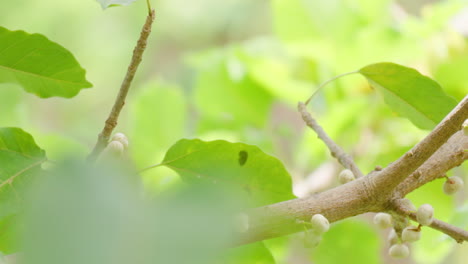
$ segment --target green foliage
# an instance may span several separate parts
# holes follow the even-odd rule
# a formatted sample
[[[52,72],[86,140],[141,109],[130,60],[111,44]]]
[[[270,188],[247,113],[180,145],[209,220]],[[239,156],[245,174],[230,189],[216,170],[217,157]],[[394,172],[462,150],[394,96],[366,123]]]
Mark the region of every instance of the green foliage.
[[[273,257],[270,252],[265,246],[263,242],[258,242],[254,243],[241,246],[228,250],[225,255],[222,263],[227,264],[236,264],[240,263],[245,264],[274,264],[276,263]]]
[[[207,183],[227,187],[235,192],[242,193],[240,199],[248,202],[250,206],[261,206],[291,199],[293,199],[291,178],[281,162],[275,158],[262,152],[258,147],[241,143],[231,143],[221,140],[209,142],[205,142],[197,139],[193,140],[188,140],[184,139],[179,141],[169,149],[161,165],[166,166],[176,171],[181,175],[182,179],[190,183]]]
[[[54,169],[41,165],[46,159],[44,148],[51,160],[60,160],[70,152],[84,157],[100,126],[124,72],[133,40],[141,24],[143,0],[128,8],[102,13],[93,1],[74,1],[62,5],[55,0],[34,1],[20,0],[29,5],[6,2],[0,25],[23,27],[70,44],[75,55],[83,58],[99,88],[64,105],[53,100],[41,101],[7,85],[13,83],[42,98],[57,96],[69,98],[92,85],[85,79],[85,72],[70,52],[41,35],[0,29],[0,126],[26,126],[35,138],[18,128],[0,128],[0,250],[4,253],[25,252],[25,264],[100,263],[156,263],[199,264],[224,263],[281,264],[294,262],[298,249],[294,237],[283,237],[226,250],[237,236],[231,232],[233,215],[241,208],[266,205],[294,198],[291,174],[298,187],[312,183],[299,196],[333,187],[336,168],[325,145],[306,129],[295,108],[296,102],[305,100],[319,84],[339,74],[368,65],[359,71],[383,97],[390,108],[381,103],[362,78],[339,79],[320,91],[311,103],[311,111],[330,136],[350,153],[365,173],[378,165],[385,166],[399,157],[428,133],[420,129],[432,129],[454,106],[468,91],[465,75],[468,50],[466,38],[454,29],[452,19],[465,5],[458,0],[427,4],[417,12],[410,7],[422,5],[411,1],[369,0],[289,0],[255,1],[248,0],[156,1],[158,37],[150,40],[148,51],[127,102],[130,115],[120,115],[118,131],[128,132],[130,142],[129,153],[132,172],[115,163],[114,169],[92,168],[76,163],[51,163]],[[317,248],[299,253],[315,263],[380,263],[382,242],[363,216],[333,224]],[[424,228],[422,240],[411,248],[415,262],[439,263],[453,250],[453,241],[433,230]],[[437,219],[450,220],[456,199],[442,196],[441,182],[435,181],[408,196],[418,205],[429,202],[434,205]],[[134,172],[164,158],[162,167],[144,172],[142,184]],[[97,0],[103,8],[130,4],[136,0]],[[466,203],[453,220],[457,226],[467,227]],[[186,136],[242,142],[187,140],[175,141]],[[378,61],[394,61],[409,67]],[[457,172],[464,174],[467,168],[460,167]],[[25,187],[31,187],[31,192],[25,196]],[[70,21],[65,28],[59,21]],[[146,80],[165,80],[145,84]],[[410,120],[396,117],[393,112]]]
[[[362,263],[365,258],[365,263],[379,263],[379,249],[380,243],[375,230],[367,223],[361,221],[349,220],[332,226],[330,230],[325,234],[323,240],[315,250],[311,252],[311,258],[314,262],[326,264],[329,263],[343,263],[358,264]]]
[[[95,1],[99,2],[102,8],[105,9],[109,7],[123,5],[129,5],[137,0],[97,0]]]
[[[85,78],[85,70],[81,68],[77,61],[71,53],[59,45],[49,40],[45,37],[39,34],[29,34],[23,31],[11,31],[0,26],[0,83],[7,83],[14,82],[20,84],[26,91],[37,95],[42,98],[57,96],[68,98],[75,96],[82,88],[88,88],[92,86]]]
[[[383,94],[385,101],[397,113],[410,119],[414,124],[423,129],[432,129],[456,106],[457,102],[452,98],[446,95],[438,83],[414,70],[394,63],[379,63],[364,67],[358,71],[367,78],[373,87]]]
[[[234,52],[233,56],[222,57],[223,53],[216,53],[208,57],[204,57],[204,62],[197,67],[199,70],[195,87],[195,103],[203,121],[221,123],[225,127],[229,127],[237,129],[247,126],[261,127],[264,126],[272,103],[272,96],[266,92],[249,76],[245,76],[241,73],[236,72],[233,65],[240,63]],[[206,128],[200,127],[201,130]]]

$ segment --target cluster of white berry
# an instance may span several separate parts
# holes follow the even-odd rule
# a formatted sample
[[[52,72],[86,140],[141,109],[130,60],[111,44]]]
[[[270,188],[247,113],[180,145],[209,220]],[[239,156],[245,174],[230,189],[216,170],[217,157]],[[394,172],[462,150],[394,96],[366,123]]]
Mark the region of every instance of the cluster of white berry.
[[[118,158],[122,157],[129,144],[128,139],[123,133],[116,133],[112,138],[111,140],[104,151],[103,156],[114,158]]]
[[[312,248],[316,247],[320,242],[322,239],[323,234],[329,230],[330,226],[330,224],[327,218],[321,214],[316,214],[311,217],[310,223],[310,230],[305,231],[304,243],[306,247]]]
[[[410,252],[409,248],[407,244],[420,240],[421,236],[421,226],[427,226],[431,224],[433,220],[433,215],[434,211],[432,206],[428,204],[422,204],[416,212],[416,217],[419,224],[418,226],[408,225],[410,226],[405,227],[401,233],[401,236],[399,236],[393,227],[389,234],[388,240],[391,245],[389,249],[389,255],[394,258],[404,258],[408,257]],[[393,220],[391,215],[387,213],[377,213],[374,218],[374,222],[378,227],[383,228],[389,228],[394,226]],[[410,204],[409,200],[405,200],[408,201],[409,208],[415,208]]]

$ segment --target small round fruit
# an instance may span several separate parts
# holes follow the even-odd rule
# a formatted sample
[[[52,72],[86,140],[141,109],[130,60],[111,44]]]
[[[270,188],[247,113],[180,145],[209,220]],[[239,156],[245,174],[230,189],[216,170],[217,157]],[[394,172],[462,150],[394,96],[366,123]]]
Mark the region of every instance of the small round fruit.
[[[241,233],[244,233],[248,231],[249,227],[249,217],[245,213],[241,213],[237,215],[236,214],[235,224],[236,230]]]
[[[448,178],[445,183],[444,182],[443,189],[444,193],[448,195],[452,195],[459,191],[459,190],[463,188],[464,184],[463,179],[457,176],[453,176],[449,178]]]
[[[349,182],[355,180],[355,177],[352,171],[348,169],[344,169],[346,170],[341,171],[339,175],[339,182],[342,184],[348,183]]]
[[[404,244],[393,244],[389,249],[389,255],[394,258],[405,258],[409,256],[409,248]]]
[[[330,225],[328,219],[322,215],[320,214],[316,214],[314,215],[313,215],[310,221],[311,223],[312,231],[316,234],[320,235],[324,233],[329,230]]]
[[[398,235],[397,234],[395,230],[395,229],[392,228],[388,235],[388,236],[387,240],[390,245],[393,245],[398,243],[399,241]]]
[[[418,222],[422,225],[427,226],[431,224],[433,220],[434,209],[433,208],[430,204],[422,204],[418,209],[416,213],[416,217]]]
[[[405,242],[415,242],[421,239],[421,233],[420,231],[417,227],[413,226],[409,226],[405,228],[402,233],[402,241]]]
[[[128,149],[129,141],[128,143],[128,138],[124,135],[126,134],[121,133],[117,133],[112,137],[111,141],[117,141],[121,143],[122,143],[126,150],[127,147]]]
[[[384,213],[377,213],[374,217],[374,222],[378,227],[383,229],[388,228],[393,226],[392,223],[392,217],[390,214]]]
[[[402,198],[404,199],[400,199],[400,202],[402,206],[406,209],[411,210],[409,211],[415,212],[416,210],[416,208],[410,200],[406,198]]]
[[[117,141],[111,141],[106,148],[109,154],[115,157],[121,157],[123,154],[125,148],[123,144],[121,142]]]

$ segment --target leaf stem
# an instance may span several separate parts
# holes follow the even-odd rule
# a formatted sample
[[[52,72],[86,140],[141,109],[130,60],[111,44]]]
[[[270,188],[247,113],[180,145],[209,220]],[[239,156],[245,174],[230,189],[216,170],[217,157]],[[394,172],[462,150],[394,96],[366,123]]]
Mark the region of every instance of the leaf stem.
[[[163,165],[164,165],[164,163],[160,163],[158,164],[152,165],[142,169],[139,171],[137,172],[140,173],[141,173],[154,168],[159,167]]]
[[[309,103],[318,92],[319,91],[328,84],[333,81],[342,77],[353,74],[358,73],[360,72],[358,71],[351,71],[353,72],[349,72],[338,75],[326,81],[320,85],[319,86],[307,100],[306,99],[305,105],[307,106]]]
[[[150,16],[152,12],[152,8],[151,5],[150,0],[146,0],[148,11],[148,12]]]

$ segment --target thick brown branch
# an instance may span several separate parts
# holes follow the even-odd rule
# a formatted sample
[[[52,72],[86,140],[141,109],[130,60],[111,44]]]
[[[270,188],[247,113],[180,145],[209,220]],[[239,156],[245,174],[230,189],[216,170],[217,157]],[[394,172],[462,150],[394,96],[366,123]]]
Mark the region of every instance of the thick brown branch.
[[[363,174],[355,163],[351,156],[349,155],[338,145],[329,137],[323,129],[316,121],[307,110],[306,105],[300,101],[298,104],[298,109],[301,114],[302,118],[308,127],[315,131],[317,135],[326,145],[330,151],[332,156],[336,158],[342,166],[352,171],[354,175],[358,178],[363,176]]]
[[[451,169],[460,165],[468,158],[468,152],[464,151],[468,148],[468,136],[465,136],[462,131],[456,133],[439,149],[420,167],[401,183],[398,186],[393,196],[396,198],[401,198],[421,186],[438,178],[444,177],[445,173]]]
[[[309,221],[312,215],[317,214],[322,214],[331,222],[333,222],[364,213],[379,210],[378,206],[373,202],[373,198],[367,191],[367,176],[318,194],[313,195],[309,197],[291,200],[250,210],[246,212],[249,216],[249,230],[237,243],[244,244],[285,235],[292,233],[298,232],[304,229],[303,224],[297,222],[297,220]]]
[[[125,100],[134,77],[139,65],[142,60],[142,56],[146,48],[148,38],[150,34],[153,22],[155,18],[155,11],[151,10],[148,15],[146,21],[140,34],[140,37],[135,48],[134,49],[132,58],[125,77],[121,85],[120,90],[113,107],[106,121],[103,129],[99,135],[97,142],[92,152],[88,157],[88,161],[94,162],[99,155],[107,145],[111,134],[117,124],[120,113],[125,103]]]
[[[459,243],[461,243],[468,240],[468,231],[439,220],[434,219],[432,223],[429,227],[433,228],[446,234],[451,237]],[[399,200],[395,200],[395,201],[392,205],[392,210],[399,214],[408,216],[413,221],[417,222],[416,215],[415,213],[410,211],[399,203]]]
[[[414,147],[403,156],[380,172],[373,175],[373,180],[372,184],[378,189],[380,194],[379,198],[386,199],[402,181],[417,169],[425,162],[455,133],[461,129],[462,124],[468,117],[468,96],[466,96],[444,119],[433,131]]]

